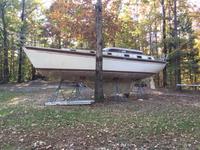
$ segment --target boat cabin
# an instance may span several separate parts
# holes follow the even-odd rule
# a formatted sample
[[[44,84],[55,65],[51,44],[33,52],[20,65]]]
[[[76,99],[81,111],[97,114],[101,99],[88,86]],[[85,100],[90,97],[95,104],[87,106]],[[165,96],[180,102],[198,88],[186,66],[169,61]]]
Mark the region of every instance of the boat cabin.
[[[133,49],[129,49],[121,48],[112,47],[110,48],[104,48],[103,51],[103,55],[118,57],[125,58],[131,58],[135,59],[148,60],[154,60],[156,59],[152,56],[145,55],[142,51]],[[88,53],[94,54],[96,53],[95,50],[87,50],[71,49],[61,49],[63,50],[75,52]]]
[[[138,50],[131,49],[117,48],[105,48],[104,47],[103,52],[110,52],[121,53],[134,54],[143,54],[143,52]]]
[[[142,59],[155,60],[154,57],[150,56],[144,55],[142,51],[138,50],[131,49],[119,48],[104,48],[103,50],[103,54],[106,55],[115,56],[129,58]]]

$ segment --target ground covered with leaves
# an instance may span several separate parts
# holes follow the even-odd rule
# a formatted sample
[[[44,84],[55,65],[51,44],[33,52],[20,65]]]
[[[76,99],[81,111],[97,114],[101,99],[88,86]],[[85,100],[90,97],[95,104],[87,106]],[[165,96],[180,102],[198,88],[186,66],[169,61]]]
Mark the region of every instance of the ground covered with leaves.
[[[133,98],[120,102],[109,100],[101,104],[94,104],[90,106],[67,106],[45,107],[44,103],[51,92],[45,90],[33,91],[26,90],[25,92],[21,91],[11,91],[0,88],[0,149],[200,149],[200,94],[191,94],[163,92],[157,91],[148,96],[149,98],[145,100],[137,100]]]

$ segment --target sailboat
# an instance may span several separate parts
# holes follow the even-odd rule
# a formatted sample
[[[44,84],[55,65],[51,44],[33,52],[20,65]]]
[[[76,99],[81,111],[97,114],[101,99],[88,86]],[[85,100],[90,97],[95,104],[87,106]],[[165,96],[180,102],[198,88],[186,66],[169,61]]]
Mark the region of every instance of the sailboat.
[[[44,48],[40,47],[25,46],[23,49],[33,65],[39,73],[45,76],[50,77],[75,81],[87,79],[85,80],[94,80],[95,78],[96,54],[94,50],[67,49]],[[103,78],[106,79],[116,79],[114,78],[129,80],[138,80],[146,78],[158,73],[165,67],[167,61],[159,60],[152,56],[146,55],[142,51],[131,49],[119,48],[113,47],[108,48],[103,48]]]

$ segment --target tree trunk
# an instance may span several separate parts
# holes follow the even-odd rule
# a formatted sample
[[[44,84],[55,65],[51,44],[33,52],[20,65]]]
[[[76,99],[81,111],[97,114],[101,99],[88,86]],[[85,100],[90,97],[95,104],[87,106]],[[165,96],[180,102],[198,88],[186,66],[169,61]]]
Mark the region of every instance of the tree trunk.
[[[19,55],[19,59],[18,74],[18,83],[20,83],[24,81],[23,64],[24,59],[22,47],[23,47],[25,40],[25,0],[22,0],[22,11],[21,18],[22,24],[20,34],[20,44]]]
[[[31,71],[32,69],[31,74],[31,80],[36,80],[36,70],[32,64],[31,66]]]
[[[61,49],[62,48],[61,41],[61,30],[58,35],[58,48]]]
[[[178,41],[177,43],[178,37],[178,33],[177,28],[178,24],[177,17],[177,0],[172,1],[174,2],[174,36],[175,40],[174,49],[176,51],[175,62],[175,84],[181,84],[181,78],[180,63],[180,53],[177,51],[179,46],[178,45]],[[177,90],[181,90],[181,87],[177,87],[176,86]]]
[[[157,29],[157,23],[155,20],[154,27],[154,31],[155,45],[155,52],[154,50],[153,55],[159,56],[158,49],[158,42]],[[160,82],[160,73],[158,73],[155,77],[158,79],[156,81],[158,82],[156,83],[158,87],[161,85]]]
[[[168,20],[168,24],[170,32],[172,31],[172,26],[173,24],[171,22],[172,14],[173,4],[171,3],[174,3],[170,0],[170,1],[168,0],[167,2],[169,3],[167,7],[169,8],[167,8],[168,12],[168,18],[167,16]],[[168,84],[170,87],[174,86],[175,81],[174,78],[174,69],[168,69],[168,74],[169,78],[168,76],[169,80]],[[174,60],[173,59],[169,59],[168,66],[172,66],[174,64]],[[168,53],[171,54],[173,46],[172,48],[171,44],[168,48]]]
[[[102,2],[101,0],[97,0],[96,7],[95,5],[96,13],[96,35],[97,41],[96,41],[97,46],[96,57],[96,71],[95,88],[95,100],[98,102],[102,102],[104,100],[103,87],[103,69],[102,71],[103,65],[102,67],[103,63],[102,51],[103,45],[102,28]]]
[[[14,67],[15,62],[14,61],[15,56],[14,49],[15,51],[14,44],[14,38],[12,35],[11,40],[11,46],[10,44],[11,50],[11,55],[10,68],[10,74],[12,78],[13,80],[15,76]]]
[[[32,64],[31,65],[31,77],[32,75],[31,80],[35,80],[37,78],[36,75],[36,70]],[[34,35],[33,38],[32,42],[33,40],[32,44],[33,42],[33,46],[37,46],[37,41],[36,43],[37,39],[36,41],[36,35]]]
[[[158,50],[158,40],[157,27],[157,22],[155,21],[154,35],[155,39],[155,55],[158,56],[159,55]]]
[[[163,33],[163,51],[165,58],[167,56],[167,52],[166,39],[166,13],[165,4],[165,0],[161,0],[162,10],[162,15],[163,15],[162,19],[163,25],[163,29],[162,27],[163,31],[162,30]],[[163,86],[166,87],[167,85],[167,66],[165,66],[165,68],[163,70]]]
[[[3,81],[4,83],[8,83],[9,81],[9,71],[8,56],[8,42],[7,31],[6,27],[7,27],[5,19],[5,8],[6,4],[2,4],[1,7],[1,16],[2,20],[3,32],[3,60],[4,58],[3,63]]]
[[[151,56],[153,54],[152,49],[152,36],[151,32],[152,32],[151,26],[148,28],[150,29],[149,34],[149,42],[150,54]]]
[[[0,84],[3,79],[3,60],[2,62],[3,59],[1,46],[0,49]]]

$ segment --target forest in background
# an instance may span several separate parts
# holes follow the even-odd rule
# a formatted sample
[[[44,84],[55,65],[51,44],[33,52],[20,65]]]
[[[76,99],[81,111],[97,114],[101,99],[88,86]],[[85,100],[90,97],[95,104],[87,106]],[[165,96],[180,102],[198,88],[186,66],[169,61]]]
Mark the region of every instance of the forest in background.
[[[173,87],[178,83],[183,83],[187,84],[200,83],[200,8],[191,4],[186,0],[103,0],[103,29],[104,47],[109,47],[111,46],[138,49],[143,51],[147,54],[153,55],[157,57],[167,56],[167,67],[160,74],[155,77],[158,86]],[[23,45],[28,45],[44,47],[65,48],[96,49],[95,20],[95,4],[94,0],[55,0],[49,8],[44,7],[41,0],[0,0],[0,83],[17,82],[22,82],[35,79],[35,70],[27,58],[22,49]]]

